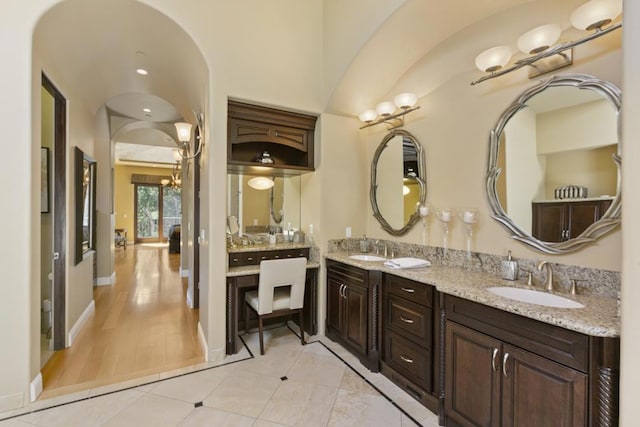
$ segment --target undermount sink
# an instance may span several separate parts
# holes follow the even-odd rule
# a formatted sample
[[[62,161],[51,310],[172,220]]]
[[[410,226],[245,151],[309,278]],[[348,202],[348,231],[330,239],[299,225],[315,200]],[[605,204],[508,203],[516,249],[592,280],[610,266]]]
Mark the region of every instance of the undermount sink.
[[[584,305],[573,300],[560,296],[544,292],[534,290],[509,287],[490,287],[486,289],[493,294],[517,301],[550,307],[563,308],[583,308]]]
[[[377,261],[382,261],[386,260],[386,258],[379,256],[375,255],[361,254],[354,254],[356,255],[351,255],[348,257],[355,260],[364,261],[372,261],[370,262]]]

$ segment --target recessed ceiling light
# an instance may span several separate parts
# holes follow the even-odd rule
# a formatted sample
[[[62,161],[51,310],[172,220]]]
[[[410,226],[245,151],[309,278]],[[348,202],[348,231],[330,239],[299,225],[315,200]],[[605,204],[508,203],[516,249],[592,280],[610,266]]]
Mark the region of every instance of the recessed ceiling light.
[[[137,68],[136,71],[138,74],[146,76],[147,74],[148,76],[148,71],[146,69],[142,68]]]
[[[151,109],[149,108],[143,108],[143,111],[146,113],[151,113]]]

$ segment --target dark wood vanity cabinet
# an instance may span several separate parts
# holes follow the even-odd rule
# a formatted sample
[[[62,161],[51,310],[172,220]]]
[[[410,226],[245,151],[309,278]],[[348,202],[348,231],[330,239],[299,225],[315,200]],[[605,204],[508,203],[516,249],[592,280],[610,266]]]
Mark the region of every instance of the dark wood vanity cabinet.
[[[439,334],[437,318],[439,312],[435,289],[431,286],[389,274],[384,274],[382,284],[382,339],[381,372],[400,387],[434,412],[438,411],[437,383],[439,379],[436,346]]]
[[[246,173],[259,172],[259,168],[269,168],[285,174],[288,170],[292,174],[314,170],[314,139],[315,125],[317,118],[313,116],[233,101],[228,101],[228,171]],[[274,163],[261,163],[258,159],[265,152],[269,153],[269,157]]]
[[[532,235],[537,239],[548,242],[562,242],[577,237],[596,221],[600,220],[612,203],[612,199],[602,199],[598,200],[574,201],[540,202],[532,202]]]
[[[299,248],[295,249],[269,250],[264,250],[240,252],[228,252],[228,267],[237,267],[255,265],[259,265],[262,260],[283,259],[301,257],[309,258],[309,248]]]
[[[619,339],[592,337],[447,295],[445,299],[446,327],[444,418],[445,426],[612,426],[617,425],[617,388]]]
[[[326,336],[332,340],[338,342],[357,356],[364,365],[373,372],[378,372],[379,368],[378,329],[378,303],[380,284],[380,271],[369,271],[337,262],[327,260],[327,297]]]

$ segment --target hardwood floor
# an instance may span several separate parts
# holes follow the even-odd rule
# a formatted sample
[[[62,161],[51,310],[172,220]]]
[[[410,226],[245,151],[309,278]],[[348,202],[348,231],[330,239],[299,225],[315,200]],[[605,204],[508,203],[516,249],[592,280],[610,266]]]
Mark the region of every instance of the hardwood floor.
[[[197,335],[198,310],[189,309],[186,304],[187,281],[179,276],[180,254],[168,254],[168,246],[150,245],[134,245],[125,249],[117,247],[115,256],[116,284],[94,288],[95,313],[88,321],[71,347],[54,353],[42,370],[44,389],[40,399],[92,388],[193,365],[204,361]]]

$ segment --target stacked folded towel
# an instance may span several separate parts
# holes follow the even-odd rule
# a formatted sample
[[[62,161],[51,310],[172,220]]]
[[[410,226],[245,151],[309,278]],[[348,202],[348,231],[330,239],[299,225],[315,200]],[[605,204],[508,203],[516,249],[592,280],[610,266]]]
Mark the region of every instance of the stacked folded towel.
[[[406,269],[426,267],[430,266],[432,264],[427,260],[415,258],[407,257],[405,258],[399,258],[391,259],[384,262],[385,266],[395,269]]]

